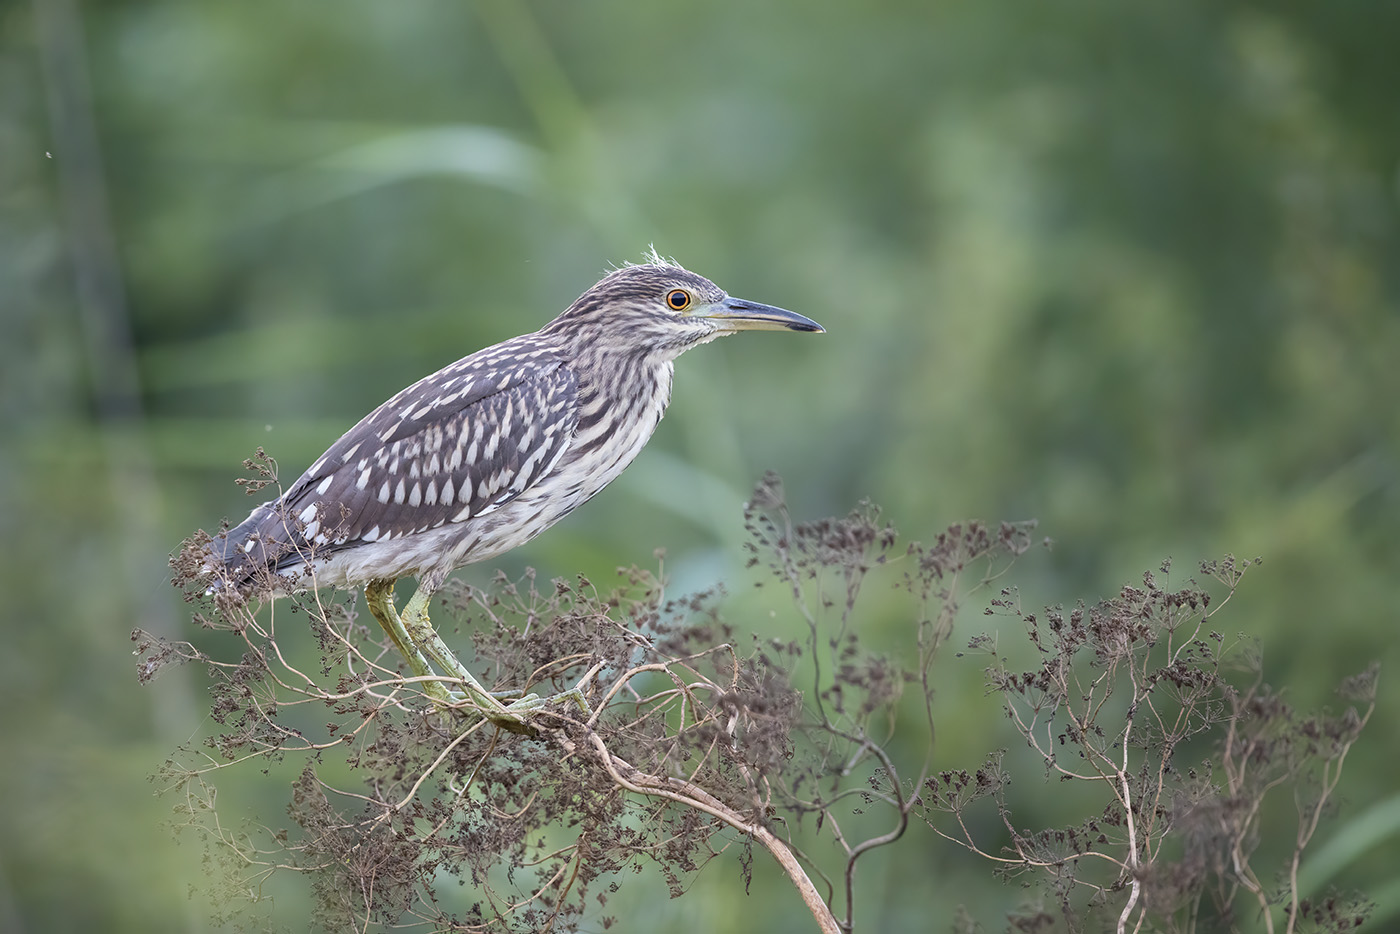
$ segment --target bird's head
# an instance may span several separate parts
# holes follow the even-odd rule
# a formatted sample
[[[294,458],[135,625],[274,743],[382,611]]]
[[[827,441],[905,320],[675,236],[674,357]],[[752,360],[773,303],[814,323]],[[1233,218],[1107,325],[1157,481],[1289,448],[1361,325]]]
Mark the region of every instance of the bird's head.
[[[595,284],[542,331],[566,336],[576,334],[581,340],[600,341],[621,350],[641,351],[649,356],[670,359],[699,344],[743,330],[785,330],[823,333],[824,329],[808,317],[776,307],[733,297],[711,281],[653,254],[649,263],[620,267]]]

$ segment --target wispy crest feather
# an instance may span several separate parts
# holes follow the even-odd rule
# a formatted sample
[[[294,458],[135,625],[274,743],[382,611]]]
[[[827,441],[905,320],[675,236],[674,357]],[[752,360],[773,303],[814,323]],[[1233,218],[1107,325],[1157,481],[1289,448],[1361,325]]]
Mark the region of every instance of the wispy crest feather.
[[[619,268],[626,268],[639,265],[652,265],[679,269],[684,268],[672,257],[664,256],[658,252],[653,244],[648,244],[647,250],[643,252],[643,263],[634,263],[626,260]]]

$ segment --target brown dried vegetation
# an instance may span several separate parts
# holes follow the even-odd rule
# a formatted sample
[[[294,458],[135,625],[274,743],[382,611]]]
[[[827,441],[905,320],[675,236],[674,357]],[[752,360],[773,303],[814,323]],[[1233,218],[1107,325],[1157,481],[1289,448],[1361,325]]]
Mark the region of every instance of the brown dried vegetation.
[[[171,756],[155,778],[178,802],[175,827],[202,839],[222,920],[251,925],[248,903],[272,873],[302,873],[316,895],[316,925],[331,931],[395,925],[428,931],[536,931],[615,926],[608,899],[628,875],[651,863],[679,897],[696,871],[730,848],[748,880],[756,844],[776,860],[824,932],[855,929],[857,867],[863,854],[925,827],[1043,893],[1009,922],[1015,930],[1230,930],[1241,913],[1273,930],[1350,930],[1365,913],[1357,897],[1298,898],[1298,862],[1333,797],[1345,756],[1374,707],[1375,671],[1348,681],[1342,715],[1302,716],[1263,683],[1257,657],[1220,633],[1215,618],[1252,562],[1224,561],[1201,568],[1226,594],[1218,601],[1193,582],[1174,590],[1153,574],[1100,604],[1028,614],[1008,587],[987,610],[1027,636],[1037,664],[1018,670],[998,643],[1011,633],[979,635],[956,657],[985,665],[988,685],[1050,779],[1097,788],[1099,805],[1072,827],[1025,829],[1014,822],[1004,750],[989,750],[980,768],[936,768],[934,663],[948,644],[961,600],[1001,577],[1032,542],[1030,524],[955,524],[928,544],[898,545],[896,532],[869,503],[838,519],[793,524],[777,477],[767,476],[746,508],[750,561],[793,596],[791,639],[758,638],[725,620],[723,589],[670,599],[661,573],[627,568],[613,591],[577,580],[497,579],[485,590],[457,583],[441,595],[447,613],[473,635],[477,676],[511,691],[558,692],[582,679],[590,712],[557,704],[536,716],[534,737],[500,732],[469,709],[435,709],[377,629],[360,621],[351,595],[321,591],[258,607],[227,587],[205,598],[201,532],[172,560],[177,584],[200,606],[196,621],[240,639],[242,658],[222,659],[136,631],[139,676],[146,681],[167,664],[198,661],[211,673],[213,734]],[[298,763],[287,808],[288,828],[231,827],[215,805],[220,770]],[[880,566],[909,597],[908,645],[897,660],[867,652],[858,636],[863,583]],[[1292,862],[1266,881],[1253,865],[1263,801],[1275,788],[1294,795],[1298,818]],[[309,626],[319,645],[319,671],[299,669],[278,628]],[[902,761],[910,717],[917,718],[924,748],[913,763]],[[815,838],[835,842],[836,861],[802,850]]]

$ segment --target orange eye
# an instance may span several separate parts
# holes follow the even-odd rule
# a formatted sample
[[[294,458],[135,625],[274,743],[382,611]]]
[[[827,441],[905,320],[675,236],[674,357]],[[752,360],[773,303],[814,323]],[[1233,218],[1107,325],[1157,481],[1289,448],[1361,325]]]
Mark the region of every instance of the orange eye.
[[[691,297],[689,293],[680,289],[676,289],[669,292],[666,297],[666,302],[671,309],[677,311],[681,311],[687,308],[691,302]]]

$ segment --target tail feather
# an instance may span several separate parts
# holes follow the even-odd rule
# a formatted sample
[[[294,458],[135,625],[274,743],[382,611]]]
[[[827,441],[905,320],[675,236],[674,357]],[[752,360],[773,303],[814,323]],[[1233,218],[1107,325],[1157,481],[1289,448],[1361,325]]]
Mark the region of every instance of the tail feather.
[[[213,538],[209,545],[209,572],[218,574],[219,582],[210,589],[222,586],[247,587],[296,558],[301,552],[296,543],[301,538],[281,507],[279,500],[255,508],[242,523]]]

